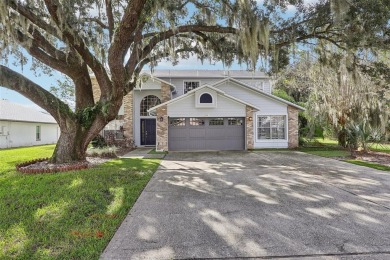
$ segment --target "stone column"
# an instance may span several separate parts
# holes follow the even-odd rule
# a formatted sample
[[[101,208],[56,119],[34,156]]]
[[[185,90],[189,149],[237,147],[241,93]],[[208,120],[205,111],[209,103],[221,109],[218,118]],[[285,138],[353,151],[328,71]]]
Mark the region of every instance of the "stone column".
[[[123,100],[124,110],[124,127],[123,125],[124,130],[124,134],[127,139],[129,139],[134,140],[133,127],[133,91],[131,91],[125,96]]]
[[[164,103],[170,100],[171,100],[171,90],[169,85],[164,83],[162,83],[161,88],[161,103]]]
[[[168,122],[167,109],[167,105],[164,105],[164,106],[157,108],[156,128],[157,128],[156,143],[156,150],[159,151],[167,151],[168,149]],[[161,120],[162,117],[162,122]]]
[[[254,113],[253,115],[254,110],[252,107],[248,106],[246,106],[246,120],[245,118],[246,126],[246,148],[247,150],[254,149],[254,134],[253,123],[254,117],[253,119]]]
[[[298,109],[289,105],[288,106],[288,147],[291,148],[295,148],[299,146],[298,138]]]

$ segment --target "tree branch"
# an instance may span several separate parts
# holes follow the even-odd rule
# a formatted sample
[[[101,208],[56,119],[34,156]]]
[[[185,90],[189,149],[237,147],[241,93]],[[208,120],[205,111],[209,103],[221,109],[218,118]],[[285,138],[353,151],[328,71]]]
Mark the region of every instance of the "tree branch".
[[[145,58],[153,49],[158,43],[180,33],[189,32],[203,32],[201,33],[208,32],[221,33],[228,34],[226,33],[234,34],[238,34],[238,29],[231,27],[212,26],[200,25],[183,25],[185,26],[180,26],[173,30],[172,29],[162,32],[159,33],[151,39],[149,43],[142,51],[143,55],[141,59]]]
[[[47,23],[40,17],[36,15],[23,5],[19,2],[14,1],[16,0],[3,0],[7,6],[8,6],[21,15],[40,28],[41,28],[50,34],[61,40],[62,40],[62,38],[58,33],[57,29],[51,25]]]
[[[125,69],[123,65],[125,56],[132,42],[132,36],[135,30],[139,27],[141,14],[147,1],[145,0],[132,0],[129,4],[125,10],[123,16],[115,33],[113,37],[112,44],[108,51],[108,62],[112,75],[112,80],[114,84],[118,90],[122,89],[122,91],[126,81],[126,73]]]
[[[71,27],[67,22],[59,18],[58,14],[62,14],[60,3],[56,0],[45,0],[46,6],[53,20],[61,31],[63,36],[71,47],[73,47],[83,58],[87,65],[91,68],[95,75],[100,87],[101,91],[101,99],[108,99],[111,94],[113,89],[111,81],[104,67],[100,62],[89,50],[84,41]]]
[[[43,88],[22,75],[0,64],[0,85],[4,87],[15,91],[29,99],[44,109],[51,114],[61,126],[65,114],[67,118],[75,119],[74,114],[68,106],[68,105],[63,102],[48,91]]]
[[[104,29],[108,29],[109,27],[109,26],[105,24],[99,19],[95,17],[91,18],[83,18],[83,20],[97,23],[100,27]]]
[[[106,9],[106,13],[108,21],[108,26],[110,42],[112,40],[114,32],[114,19],[112,7],[112,3],[111,0],[107,0],[105,1]]]

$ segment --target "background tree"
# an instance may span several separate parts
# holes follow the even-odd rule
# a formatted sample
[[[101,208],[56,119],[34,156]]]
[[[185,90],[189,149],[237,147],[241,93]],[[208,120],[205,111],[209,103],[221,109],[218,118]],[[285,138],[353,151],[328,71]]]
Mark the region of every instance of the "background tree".
[[[200,59],[221,60],[228,66],[234,61],[247,63],[250,69],[255,69],[259,58],[263,57],[265,67],[275,71],[286,65],[291,44],[316,44],[317,40],[327,41],[343,49],[352,49],[357,58],[361,48],[385,48],[389,40],[389,0],[326,1],[321,0],[312,5],[305,5],[302,0],[265,0],[263,4],[249,0],[177,0],[173,1],[161,0],[23,0],[2,0],[0,4],[0,53],[1,57],[0,74],[0,85],[19,92],[49,112],[57,121],[62,131],[51,161],[57,163],[84,160],[86,148],[92,139],[107,123],[115,118],[125,96],[135,87],[139,74],[145,65],[155,66],[161,59],[168,59],[175,63],[192,55],[197,55]],[[75,88],[75,110],[70,109],[66,103],[29,79],[5,66],[9,60],[20,61],[21,66],[25,65],[27,59],[33,61],[32,69],[57,70],[72,80]],[[93,98],[90,71],[95,76],[101,91],[100,99],[95,102]],[[293,4],[297,11],[292,16],[283,14]]]
[[[284,90],[297,100],[304,102],[307,110],[305,114],[313,130],[318,125],[331,128],[338,138],[339,144],[345,147],[347,145],[348,133],[355,134],[360,131],[366,131],[365,134],[368,134],[367,129],[375,129],[380,133],[384,134],[387,126],[390,112],[389,94],[387,90],[388,84],[384,81],[379,81],[364,73],[360,67],[354,67],[353,59],[355,55],[340,55],[340,50],[328,47],[326,57],[324,53],[320,55],[308,51],[302,54],[298,60],[289,66],[281,75],[276,85],[277,89]],[[320,49],[322,53],[327,49],[324,45]]]

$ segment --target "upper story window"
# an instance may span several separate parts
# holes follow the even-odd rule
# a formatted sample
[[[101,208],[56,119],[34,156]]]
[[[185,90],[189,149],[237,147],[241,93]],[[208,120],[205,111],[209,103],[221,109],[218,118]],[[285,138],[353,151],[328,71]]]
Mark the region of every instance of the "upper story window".
[[[185,94],[190,91],[199,87],[200,86],[200,82],[198,81],[184,81],[184,94]]]
[[[200,103],[213,103],[213,99],[211,95],[209,93],[205,93],[201,95],[200,98]]]
[[[160,99],[156,96],[152,95],[147,95],[149,96],[144,97],[141,102],[140,107],[140,116],[148,116],[149,114],[147,111],[151,108],[160,104],[162,104],[161,103]]]

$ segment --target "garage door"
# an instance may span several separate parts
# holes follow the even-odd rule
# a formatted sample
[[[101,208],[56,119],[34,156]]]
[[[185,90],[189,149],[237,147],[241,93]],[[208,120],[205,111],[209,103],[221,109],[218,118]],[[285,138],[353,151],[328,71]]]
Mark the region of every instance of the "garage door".
[[[244,118],[169,118],[169,150],[174,151],[208,150],[245,150],[245,137]]]

